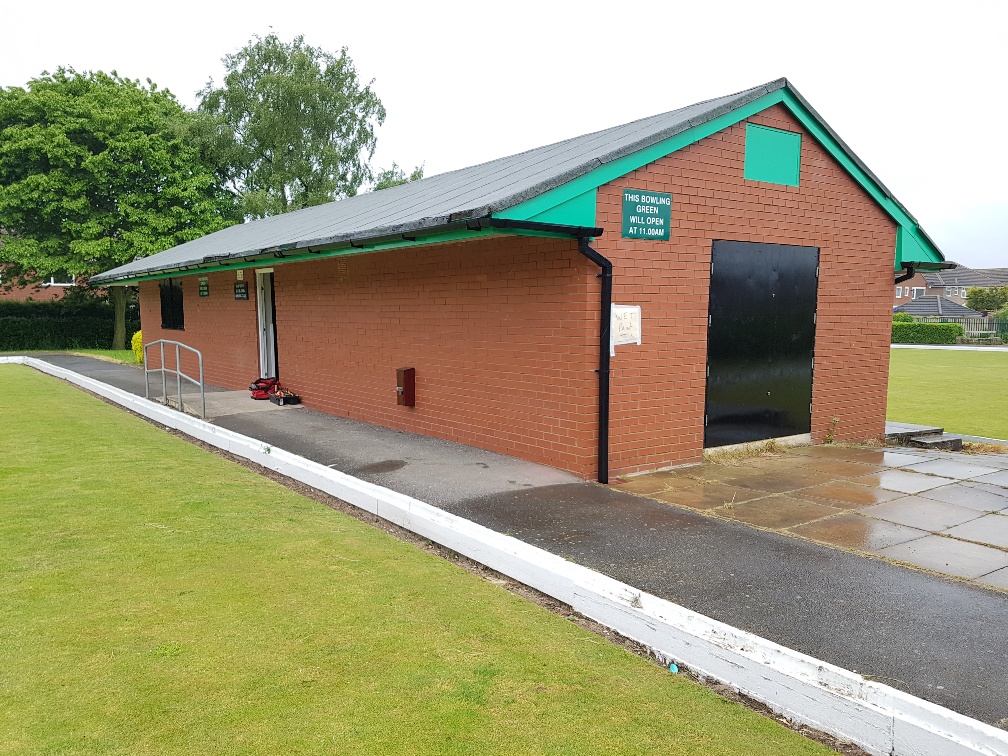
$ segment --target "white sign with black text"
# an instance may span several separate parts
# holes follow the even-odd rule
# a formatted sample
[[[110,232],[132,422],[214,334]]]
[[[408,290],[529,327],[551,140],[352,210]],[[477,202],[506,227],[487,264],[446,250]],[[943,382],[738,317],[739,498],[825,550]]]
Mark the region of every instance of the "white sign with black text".
[[[615,356],[615,345],[634,344],[640,345],[642,341],[641,330],[641,306],[613,304],[611,310],[610,349],[610,356]]]

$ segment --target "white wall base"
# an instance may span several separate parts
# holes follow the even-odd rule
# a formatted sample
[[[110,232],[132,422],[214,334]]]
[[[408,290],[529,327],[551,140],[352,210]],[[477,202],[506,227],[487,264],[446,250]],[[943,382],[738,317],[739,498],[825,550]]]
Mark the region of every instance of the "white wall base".
[[[358,479],[83,376],[31,357],[2,357],[0,362],[20,363],[78,385],[154,421],[310,485],[419,534],[571,605],[575,610],[651,648],[657,655],[681,663],[699,674],[721,682],[768,705],[772,710],[794,720],[855,743],[874,754],[900,756],[979,754],[987,756],[1008,756],[1007,732],[732,627],[646,593],[533,546],[438,509],[416,499]]]

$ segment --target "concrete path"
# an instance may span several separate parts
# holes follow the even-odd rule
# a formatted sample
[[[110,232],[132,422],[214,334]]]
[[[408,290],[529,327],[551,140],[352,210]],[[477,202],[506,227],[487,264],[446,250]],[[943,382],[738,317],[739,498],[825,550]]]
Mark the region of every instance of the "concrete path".
[[[732,521],[714,518],[622,491],[574,479],[565,473],[477,449],[293,408],[265,412],[250,406],[250,411],[218,416],[216,423],[372,482],[406,493],[704,614],[986,722],[1008,724],[1008,595]],[[129,390],[131,368],[76,357],[52,356],[50,362]]]

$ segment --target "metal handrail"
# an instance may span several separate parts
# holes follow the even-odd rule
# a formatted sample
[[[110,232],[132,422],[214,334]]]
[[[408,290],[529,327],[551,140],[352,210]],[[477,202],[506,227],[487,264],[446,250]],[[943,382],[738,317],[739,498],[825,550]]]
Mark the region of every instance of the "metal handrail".
[[[179,411],[184,411],[182,399],[182,378],[199,387],[201,402],[201,418],[206,419],[206,408],[203,357],[200,351],[179,342],[161,339],[143,345],[145,381],[145,397],[150,400],[149,379],[149,374],[153,372],[160,372],[162,376],[163,392],[163,400],[166,406],[168,402],[167,387],[167,377],[169,373],[176,376]],[[199,368],[199,381],[192,377],[182,372],[180,359],[181,349],[185,349],[193,353],[197,356]],[[157,344],[160,348],[160,368],[150,368],[147,350]],[[175,349],[175,370],[170,369],[165,366],[165,344],[174,345]]]

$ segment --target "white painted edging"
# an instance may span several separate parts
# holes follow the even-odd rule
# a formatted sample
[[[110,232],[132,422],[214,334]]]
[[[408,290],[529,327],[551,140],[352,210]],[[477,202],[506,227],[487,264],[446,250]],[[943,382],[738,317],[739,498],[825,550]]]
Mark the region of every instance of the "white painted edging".
[[[402,494],[360,480],[285,451],[178,412],[87,377],[30,357],[3,357],[0,362],[20,363],[76,384],[148,418],[312,486],[424,536],[571,605],[577,611],[653,649],[661,657],[678,661],[705,677],[712,678],[767,704],[771,709],[791,719],[851,741],[874,754],[900,756],[979,754],[987,756],[1008,756],[1008,733],[983,723],[727,625],[634,588],[511,537],[506,536]]]

